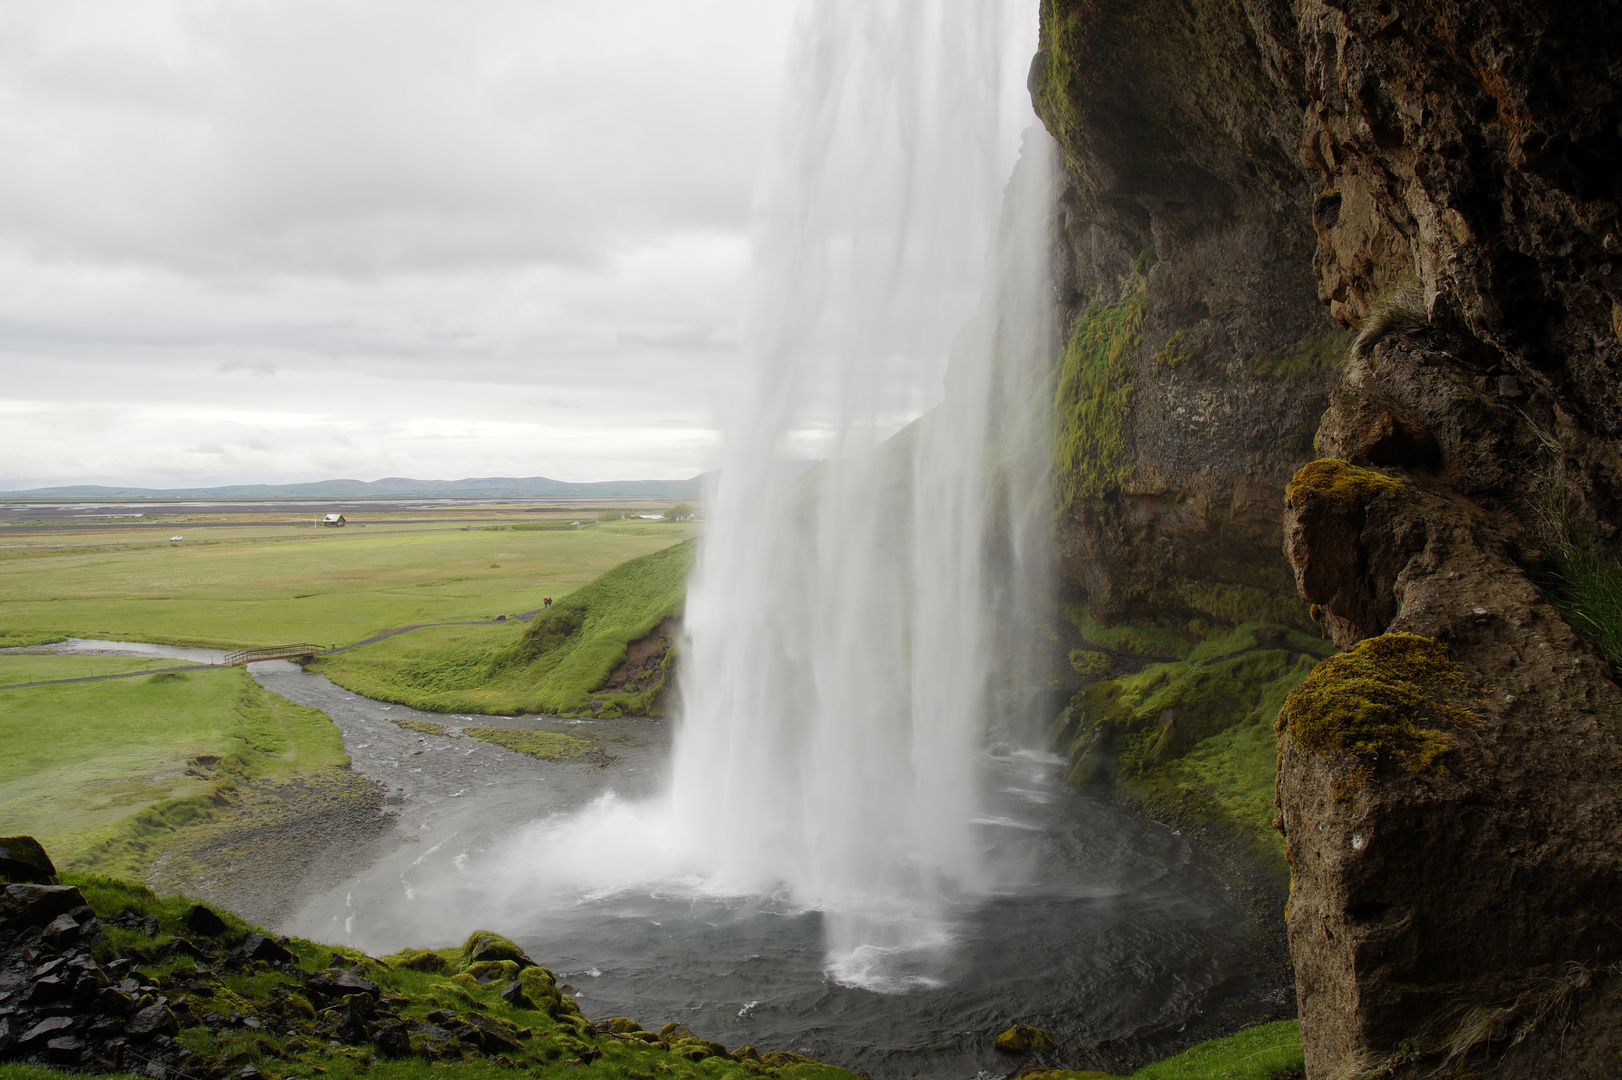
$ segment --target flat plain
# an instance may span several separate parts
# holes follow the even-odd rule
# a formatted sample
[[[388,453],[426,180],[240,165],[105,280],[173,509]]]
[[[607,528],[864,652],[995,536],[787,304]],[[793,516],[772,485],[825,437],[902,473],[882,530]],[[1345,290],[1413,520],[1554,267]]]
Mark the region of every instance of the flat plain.
[[[412,527],[323,529],[225,528],[197,540],[171,544],[109,525],[0,554],[0,646],[23,645],[73,636],[229,648],[297,641],[347,644],[404,624],[481,620],[540,607],[544,595],[560,599],[617,565],[693,536],[692,525],[649,521],[608,522],[575,528],[516,528],[499,522],[487,524],[418,523]],[[143,877],[178,840],[233,823],[252,826],[294,795],[329,817],[332,803],[355,801],[341,737],[327,716],[262,689],[242,668],[199,670],[0,690],[0,817],[11,831],[36,835],[66,867]],[[112,675],[178,666],[180,661],[133,657],[0,653],[0,685]],[[484,631],[503,641],[516,640],[525,623],[446,629]]]
[[[596,524],[576,529],[527,529],[501,525],[381,530],[360,527],[212,537],[181,543],[110,543],[105,535],[76,547],[30,547],[11,550],[0,561],[0,645],[56,636],[94,637],[225,648],[307,641],[323,645],[351,643],[384,630],[409,624],[484,619],[539,608],[544,596],[561,597],[617,564],[690,537],[692,525],[637,521]]]

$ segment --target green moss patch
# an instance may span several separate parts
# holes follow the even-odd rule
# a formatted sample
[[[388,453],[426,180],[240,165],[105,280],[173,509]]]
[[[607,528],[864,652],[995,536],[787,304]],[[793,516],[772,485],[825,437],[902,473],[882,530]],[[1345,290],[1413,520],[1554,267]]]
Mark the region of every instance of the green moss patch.
[[[1337,459],[1321,459],[1302,466],[1286,487],[1285,508],[1298,509],[1312,502],[1346,504],[1365,502],[1385,491],[1402,491],[1405,487],[1400,481],[1374,470],[1357,467]]]
[[[388,717],[390,721],[401,728],[422,734],[441,736],[446,734],[445,729],[439,724],[402,717]]]
[[[1241,838],[1271,870],[1284,873],[1282,844],[1272,825],[1277,750],[1275,723],[1280,707],[1328,648],[1326,643],[1283,626],[1249,622],[1227,631],[1210,631],[1193,645],[1187,637],[1159,638],[1161,647],[1175,647],[1177,659],[1149,665],[1136,672],[1098,681],[1077,692],[1054,726],[1054,739],[1070,759],[1068,779],[1076,784],[1115,783],[1122,795],[1156,817],[1176,823],[1213,825]],[[1116,644],[1133,641],[1120,627]]]
[[[1482,718],[1459,701],[1468,692],[1468,682],[1443,643],[1412,634],[1392,633],[1365,640],[1318,666],[1307,680],[1291,694],[1278,714],[1277,725],[1303,751],[1323,756],[1338,752],[1392,760],[1411,771],[1436,771],[1454,742],[1448,730],[1480,725]]]
[[[464,735],[540,759],[557,760],[582,755],[594,749],[593,744],[585,739],[560,733],[489,727],[470,727],[462,729]]]
[[[1336,369],[1346,362],[1349,346],[1346,335],[1312,336],[1298,343],[1294,348],[1253,354],[1246,362],[1245,367],[1248,372],[1257,376],[1289,380]]]
[[[1202,1043],[1180,1054],[1148,1066],[1132,1074],[1128,1080],[1269,1080],[1305,1069],[1298,1020],[1285,1020],[1247,1028],[1232,1036]]]
[[[1067,508],[1079,499],[1099,496],[1118,487],[1132,474],[1123,423],[1132,397],[1131,365],[1141,341],[1140,330],[1146,298],[1141,291],[1116,306],[1093,305],[1080,317],[1059,365],[1054,407],[1054,459],[1056,492],[1061,508]]]

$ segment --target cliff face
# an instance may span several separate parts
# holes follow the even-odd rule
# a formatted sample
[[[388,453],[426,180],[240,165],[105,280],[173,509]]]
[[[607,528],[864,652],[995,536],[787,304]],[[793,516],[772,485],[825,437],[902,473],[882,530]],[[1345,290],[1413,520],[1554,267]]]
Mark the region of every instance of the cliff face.
[[[1457,1],[1405,6],[1354,0],[1045,0],[1032,99],[1066,154],[1060,292],[1072,335],[1056,401],[1063,571],[1094,620],[1289,619],[1284,572],[1342,653],[1314,669],[1279,714],[1278,799],[1292,873],[1289,925],[1310,1077],[1417,1074],[1466,1059],[1483,1075],[1617,1075],[1609,1040],[1619,994],[1607,967],[1622,958],[1622,825],[1613,791],[1622,761],[1622,698],[1571,566],[1614,575],[1622,474],[1622,12],[1614,6]]]
[[[1033,98],[1064,151],[1066,172],[1059,210],[1060,309],[1069,334],[1056,407],[1062,563],[1095,618],[1238,621],[1243,614],[1303,619],[1280,551],[1282,487],[1296,467],[1312,457],[1311,440],[1333,379],[1333,359],[1344,347],[1338,328],[1318,302],[1311,270],[1311,188],[1304,168],[1279,147],[1293,143],[1299,120],[1289,96],[1270,87],[1272,63],[1244,21],[1161,2],[1086,4],[1052,2],[1044,6],[1044,42],[1030,72]]]

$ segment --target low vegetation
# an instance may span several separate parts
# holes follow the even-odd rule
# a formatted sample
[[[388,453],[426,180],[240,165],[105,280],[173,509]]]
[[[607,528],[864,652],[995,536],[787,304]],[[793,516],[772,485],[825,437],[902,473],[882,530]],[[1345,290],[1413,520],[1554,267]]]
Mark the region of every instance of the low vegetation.
[[[189,542],[185,545],[28,552],[26,558],[0,559],[0,646],[28,645],[75,636],[231,648],[300,641],[349,643],[401,625],[489,618],[541,608],[543,596],[563,597],[613,566],[689,538],[691,525],[637,521],[578,528],[520,530],[506,527],[370,534],[357,530],[323,530],[293,538]]]
[[[1247,1028],[1232,1036],[1200,1044],[1183,1053],[1148,1066],[1132,1074],[1129,1080],[1274,1080],[1281,1077],[1299,1076],[1304,1067],[1298,1020],[1286,1020]]]
[[[1356,643],[1351,649],[1325,661],[1290,696],[1277,716],[1277,731],[1288,734],[1298,749],[1321,756],[1339,752],[1373,761],[1386,758],[1412,771],[1435,771],[1454,742],[1447,729],[1480,725],[1482,718],[1459,700],[1469,691],[1467,681],[1444,643],[1407,633],[1388,633]]]
[[[1399,492],[1405,489],[1401,481],[1374,470],[1358,467],[1336,459],[1320,459],[1303,466],[1286,486],[1285,501],[1286,508],[1299,508],[1310,502],[1344,504],[1366,501],[1385,491]]]
[[[1141,340],[1140,330],[1146,295],[1140,291],[1118,305],[1089,307],[1079,320],[1059,365],[1054,418],[1054,447],[1055,483],[1059,506],[1065,509],[1079,499],[1099,496],[1121,484],[1130,475],[1131,464],[1127,456],[1123,421],[1134,389],[1129,380],[1132,363]]]
[[[1227,631],[1192,626],[1178,630],[1142,625],[1100,626],[1075,613],[1082,633],[1094,648],[1073,659],[1073,666],[1096,680],[1076,692],[1052,728],[1053,739],[1070,760],[1068,779],[1077,784],[1113,783],[1120,793],[1152,815],[1175,823],[1212,825],[1244,840],[1263,863],[1282,876],[1285,871],[1281,841],[1271,826],[1277,749],[1274,727],[1281,706],[1331,648],[1328,643],[1285,626],[1249,622]],[[1099,657],[1112,658],[1107,671]]]
[[[317,660],[315,668],[337,683],[367,697],[436,712],[656,715],[662,707],[672,650],[665,649],[645,676],[617,691],[598,691],[625,657],[629,645],[646,637],[681,609],[694,552],[692,541],[623,563],[558,601],[523,628],[518,624],[426,630]]]
[[[1592,542],[1572,544],[1560,558],[1554,574],[1555,584],[1553,591],[1555,602],[1578,632],[1593,645],[1618,679],[1622,681],[1622,559]]]
[[[556,760],[579,756],[593,750],[593,744],[587,740],[561,733],[540,731],[529,731],[495,727],[480,726],[461,729],[464,735],[543,760]]]
[[[65,875],[62,889],[36,896],[34,907],[87,904],[42,930],[29,907],[5,911],[3,959],[11,969],[24,948],[36,950],[19,974],[33,979],[40,955],[61,954],[52,990],[84,987],[89,1004],[75,1012],[81,1032],[47,1050],[43,1037],[8,1045],[8,1054],[34,1058],[30,1065],[8,1065],[0,1075],[56,1076],[43,1063],[71,1058],[80,1069],[164,1073],[208,1080],[230,1075],[401,1078],[487,1076],[499,1070],[563,1076],[588,1065],[592,1075],[624,1080],[723,1080],[727,1077],[834,1078],[852,1074],[793,1053],[722,1046],[673,1023],[651,1033],[627,1018],[590,1023],[549,972],[497,933],[475,932],[461,948],[405,951],[382,959],[301,939],[275,938],[236,917],[105,876]]]
[[[175,672],[100,682],[8,689],[0,700],[0,816],[9,831],[35,834],[69,867],[128,874],[149,862],[152,850],[172,840],[178,830],[199,828],[236,811],[238,787],[250,781],[313,774],[348,763],[340,734],[325,714],[290,702],[263,689],[240,668]],[[72,678],[81,673],[142,664],[147,661],[110,657],[0,656],[0,676],[25,668],[29,674]]]

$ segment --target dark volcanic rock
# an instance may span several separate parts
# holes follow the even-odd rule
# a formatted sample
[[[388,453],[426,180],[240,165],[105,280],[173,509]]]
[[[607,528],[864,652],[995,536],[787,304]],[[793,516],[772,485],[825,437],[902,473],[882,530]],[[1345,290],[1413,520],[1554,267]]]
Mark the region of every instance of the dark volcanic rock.
[[[245,937],[241,950],[243,956],[250,960],[284,963],[293,961],[294,957],[290,951],[275,941],[257,933],[250,933]]]
[[[377,984],[349,971],[338,969],[325,972],[307,979],[305,985],[308,990],[325,997],[342,997],[347,995],[360,994],[368,995],[375,999],[380,996],[380,989]]]
[[[0,876],[11,882],[25,883],[56,884],[56,870],[42,846],[31,836],[0,837]]]
[[[57,917],[85,905],[85,899],[76,887],[55,885],[25,884],[7,885],[5,896],[7,905],[16,909],[19,921],[27,925],[46,925]]]
[[[225,933],[228,928],[224,920],[210,908],[200,904],[194,904],[188,912],[185,921],[188,928],[199,935],[212,937]]]

